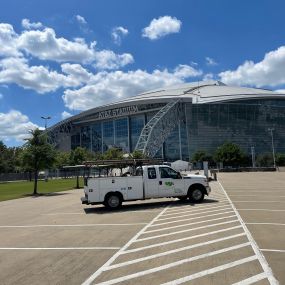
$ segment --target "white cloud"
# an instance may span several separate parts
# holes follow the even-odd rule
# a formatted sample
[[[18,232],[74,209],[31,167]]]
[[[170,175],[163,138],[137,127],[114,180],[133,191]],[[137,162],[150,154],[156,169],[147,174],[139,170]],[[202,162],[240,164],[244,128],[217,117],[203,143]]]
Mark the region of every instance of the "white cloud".
[[[208,73],[204,75],[203,80],[204,81],[209,81],[214,79],[214,75],[212,73]]]
[[[277,49],[273,51],[266,53],[262,61],[255,63],[250,60],[245,62],[241,65],[235,70],[230,70],[220,73],[219,75],[222,81],[227,84],[240,85],[251,85],[259,87],[266,86],[276,86],[280,85],[285,84],[285,46],[282,46]]]
[[[21,23],[23,28],[29,30],[34,29],[38,29],[43,28],[43,26],[41,22],[30,22],[30,20],[25,18],[26,19],[23,19]]]
[[[17,34],[14,30],[12,25],[4,23],[0,23],[0,57],[3,56],[20,56],[21,54],[22,53],[18,51],[17,46],[17,39],[18,35]]]
[[[113,51],[109,50],[103,50],[95,53],[95,62],[94,66],[98,68],[99,69],[117,69],[126,65],[134,62],[133,56],[132,55],[128,53],[120,54],[115,54]]]
[[[0,99],[2,99],[3,98],[3,94],[1,92],[0,94]]]
[[[63,111],[61,114],[61,116],[63,120],[68,118],[72,116],[72,114],[66,111]]]
[[[0,140],[8,141],[9,140],[14,139],[18,141],[22,140],[28,137],[29,137],[29,131],[38,127],[37,125],[31,122],[27,116],[16,110],[12,110],[7,113],[0,113]]]
[[[67,75],[61,74],[55,71],[50,71],[48,68],[41,65],[39,66],[29,66],[26,59],[22,58],[5,58],[0,61],[0,84],[3,83],[5,84],[14,83],[26,89],[32,89],[40,93],[44,93],[54,91],[60,87],[73,87],[81,85],[80,78],[75,77],[77,75],[71,74]]]
[[[204,59],[206,60],[206,64],[210,66],[214,66],[218,64],[217,63],[213,58],[207,57]]]
[[[202,74],[202,72],[193,68],[193,67],[185,65],[178,65],[172,72],[167,69],[161,70],[157,69],[150,73],[146,71],[139,70],[124,72],[120,71],[102,72],[95,74],[85,86],[79,89],[68,89],[64,91],[63,99],[66,107],[70,109],[80,110],[84,110],[111,102],[117,101],[127,97],[136,95],[144,91],[177,84],[180,84],[184,82],[186,78],[198,76]]]
[[[278,93],[285,94],[285,89],[279,89],[277,90],[273,90]]]
[[[75,17],[79,24],[83,24],[83,25],[87,24],[87,22],[83,16],[77,15]]]
[[[112,33],[111,33],[113,40],[115,44],[120,45],[121,43],[122,37],[126,36],[127,34],[128,36],[128,30],[126,28],[119,26],[120,27],[116,27],[112,29]]]
[[[168,16],[164,16],[157,19],[153,19],[148,27],[145,27],[142,32],[142,36],[154,40],[158,39],[172,33],[178,33],[180,30],[182,24],[181,21],[174,17]]]

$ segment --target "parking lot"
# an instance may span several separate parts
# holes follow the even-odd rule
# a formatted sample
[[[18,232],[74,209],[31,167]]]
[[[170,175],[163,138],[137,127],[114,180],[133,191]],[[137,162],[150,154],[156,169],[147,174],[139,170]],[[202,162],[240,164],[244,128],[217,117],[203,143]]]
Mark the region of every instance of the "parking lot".
[[[24,198],[0,203],[0,276],[1,284],[217,284],[277,284],[276,277],[281,284],[285,284],[285,274],[283,270],[285,263],[285,173],[228,173],[218,175],[219,182],[211,182],[212,194],[201,204],[182,203],[173,199],[161,199],[126,203],[120,211],[108,212],[103,206],[82,206],[79,200],[83,190],[74,190],[36,198]]]

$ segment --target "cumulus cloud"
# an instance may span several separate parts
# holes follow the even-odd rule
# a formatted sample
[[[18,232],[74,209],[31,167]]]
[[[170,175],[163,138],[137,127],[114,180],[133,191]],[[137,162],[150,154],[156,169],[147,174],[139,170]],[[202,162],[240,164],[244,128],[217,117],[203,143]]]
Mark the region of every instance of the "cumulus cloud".
[[[235,70],[230,70],[220,73],[219,75],[222,81],[227,84],[240,85],[248,85],[260,87],[265,86],[276,86],[280,85],[285,84],[285,46],[282,46],[277,49],[269,52],[265,54],[264,58],[259,62],[255,63],[250,60],[246,61]]]
[[[120,100],[130,96],[133,96],[145,91],[149,90],[183,83],[188,78],[198,76],[202,74],[201,70],[197,70],[190,66],[184,65],[179,65],[171,71],[167,69],[159,70],[157,69],[149,73],[148,71],[139,70],[124,72],[120,71],[102,72],[93,75],[93,76],[87,84],[81,88],[77,89],[68,89],[64,91],[63,100],[68,109],[84,110],[111,102]]]
[[[120,45],[121,43],[122,37],[126,36],[127,34],[128,36],[128,30],[126,28],[119,26],[120,27],[116,27],[112,29],[112,34],[111,32],[112,38],[115,44]]]
[[[273,90],[278,93],[285,94],[285,89],[279,89],[277,90]]]
[[[148,26],[143,29],[142,34],[143,37],[146,37],[152,40],[155,40],[170,34],[179,32],[182,24],[181,21],[174,17],[168,16],[164,16],[157,19],[153,19]]]
[[[83,24],[83,25],[87,24],[87,22],[83,16],[77,15],[75,17],[79,24]]]
[[[22,58],[5,58],[0,61],[0,84],[3,83],[5,84],[14,83],[26,89],[31,89],[36,91],[39,93],[44,93],[54,91],[60,87],[75,87],[80,85],[81,83],[80,79],[74,74],[69,74],[67,75],[61,74],[55,71],[50,71],[48,68],[41,65],[39,66],[29,66],[26,59]]]
[[[107,69],[119,68],[133,62],[133,57],[130,53],[117,54],[110,50],[99,50],[95,49],[96,45],[95,41],[88,44],[81,38],[77,38],[74,40],[69,40],[62,37],[57,37],[55,31],[49,27],[42,30],[26,30],[19,34],[15,32],[12,25],[2,23],[0,26],[0,57],[22,57],[27,54],[42,60],[49,60],[59,62],[74,62],[84,64],[92,64],[98,68]]]
[[[21,52],[17,49],[17,39],[18,35],[17,34],[14,30],[12,25],[4,23],[0,23],[0,57],[7,56],[21,56]]]
[[[30,20],[25,18],[26,19],[23,19],[21,23],[23,28],[29,30],[34,29],[38,29],[43,28],[43,26],[41,22],[30,22]]]
[[[72,116],[72,114],[66,111],[63,111],[61,114],[62,119],[66,119]]]
[[[213,58],[207,57],[204,59],[206,60],[206,64],[209,66],[213,66],[217,65],[217,63]]]
[[[103,50],[95,53],[95,62],[94,66],[99,69],[117,69],[126,65],[130,64],[134,62],[133,56],[132,55],[128,53],[120,54],[115,54],[113,51],[109,50]]]
[[[12,110],[7,113],[0,113],[0,140],[9,141],[7,140],[14,139],[18,141],[19,141],[29,137],[29,131],[38,127],[37,125],[31,122],[27,116],[16,110]]]

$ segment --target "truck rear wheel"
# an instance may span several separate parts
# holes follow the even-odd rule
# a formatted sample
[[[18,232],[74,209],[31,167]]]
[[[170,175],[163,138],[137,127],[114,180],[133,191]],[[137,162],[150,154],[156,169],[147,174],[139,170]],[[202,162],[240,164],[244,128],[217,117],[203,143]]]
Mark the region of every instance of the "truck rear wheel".
[[[120,208],[121,204],[122,206],[122,201],[120,196],[116,194],[110,194],[106,196],[104,203],[105,206],[110,209],[116,209]]]
[[[204,191],[200,188],[193,188],[195,189],[191,189],[191,191],[189,193],[189,199],[191,202],[198,203],[202,202],[204,199]]]

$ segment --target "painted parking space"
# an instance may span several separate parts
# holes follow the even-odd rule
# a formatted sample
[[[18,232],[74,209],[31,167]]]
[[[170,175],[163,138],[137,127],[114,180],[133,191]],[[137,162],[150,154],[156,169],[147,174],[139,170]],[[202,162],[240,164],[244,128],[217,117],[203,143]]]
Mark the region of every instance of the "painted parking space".
[[[258,282],[262,284],[278,284],[267,263],[232,203],[218,183],[213,183],[213,191],[210,198],[203,203],[194,205],[190,204],[170,205],[163,210],[149,223],[131,239],[99,269],[85,280],[84,285],[91,284],[191,284],[197,282],[197,284],[250,284]],[[214,279],[216,283],[212,283]]]
[[[259,173],[219,173],[219,179],[245,223],[272,269],[274,274],[281,284],[285,284],[285,275],[284,271],[285,257],[285,202],[284,198],[285,194],[285,172],[279,172],[267,173],[261,172]]]

